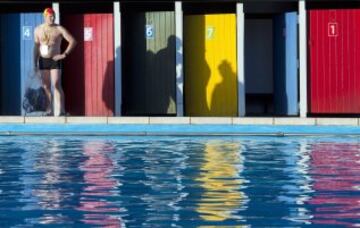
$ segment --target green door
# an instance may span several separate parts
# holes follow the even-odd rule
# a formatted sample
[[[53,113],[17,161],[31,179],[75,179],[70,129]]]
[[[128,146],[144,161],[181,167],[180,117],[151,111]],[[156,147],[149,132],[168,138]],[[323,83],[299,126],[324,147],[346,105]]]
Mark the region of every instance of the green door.
[[[175,53],[176,49],[175,42],[175,23],[174,12],[163,11],[161,12],[131,12],[124,15],[123,33],[122,34],[124,43],[123,58],[123,115],[176,115],[176,97]]]

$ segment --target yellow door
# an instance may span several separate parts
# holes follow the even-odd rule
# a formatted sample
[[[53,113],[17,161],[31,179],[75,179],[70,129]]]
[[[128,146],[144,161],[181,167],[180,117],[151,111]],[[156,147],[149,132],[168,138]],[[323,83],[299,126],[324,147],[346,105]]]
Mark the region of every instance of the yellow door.
[[[184,17],[184,30],[185,80],[185,107],[186,115],[193,116],[237,116],[237,74],[236,51],[236,19],[235,14],[213,14],[211,15],[189,15]]]

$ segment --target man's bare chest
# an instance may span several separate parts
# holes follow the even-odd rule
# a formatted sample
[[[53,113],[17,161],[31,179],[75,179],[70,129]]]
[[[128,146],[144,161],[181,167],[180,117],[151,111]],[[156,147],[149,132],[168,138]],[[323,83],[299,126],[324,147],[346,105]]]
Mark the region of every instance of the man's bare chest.
[[[39,34],[40,42],[47,45],[53,45],[61,40],[61,34],[59,30],[55,28],[48,28],[44,27],[40,30]]]

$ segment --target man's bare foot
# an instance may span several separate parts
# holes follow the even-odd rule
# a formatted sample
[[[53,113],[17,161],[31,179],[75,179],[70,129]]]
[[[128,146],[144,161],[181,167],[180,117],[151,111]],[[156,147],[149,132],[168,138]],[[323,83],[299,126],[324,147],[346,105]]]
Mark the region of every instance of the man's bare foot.
[[[53,114],[51,110],[47,111],[46,111],[44,115],[45,116],[53,116]]]

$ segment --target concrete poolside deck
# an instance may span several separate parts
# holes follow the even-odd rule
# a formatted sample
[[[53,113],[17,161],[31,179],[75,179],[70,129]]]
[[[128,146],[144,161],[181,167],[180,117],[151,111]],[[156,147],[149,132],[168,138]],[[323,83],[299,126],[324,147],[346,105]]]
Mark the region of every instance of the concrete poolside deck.
[[[90,117],[78,116],[58,117],[10,116],[0,116],[0,124],[79,124],[156,124],[181,124],[188,125],[203,124],[240,125],[296,125],[319,126],[328,125],[337,126],[341,125],[348,126],[360,126],[360,118],[306,118],[288,117],[284,118],[270,117],[199,117]]]
[[[360,135],[359,118],[296,118],[248,117],[242,118],[220,117],[213,118],[207,117],[77,117],[73,116],[69,117],[35,117],[13,116],[2,116],[0,119],[0,135],[173,135],[177,136],[202,135],[274,135],[278,136],[293,135]]]

